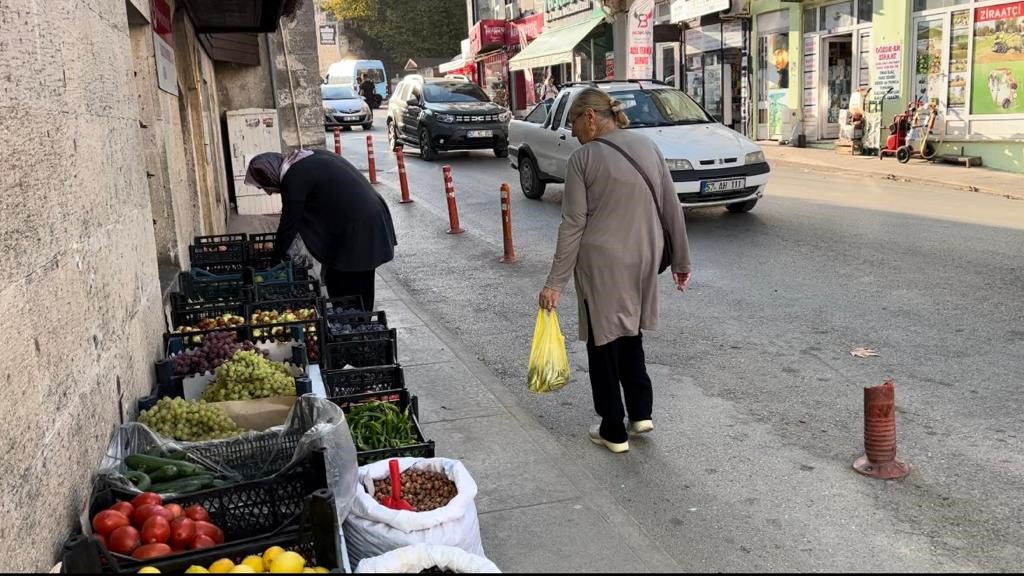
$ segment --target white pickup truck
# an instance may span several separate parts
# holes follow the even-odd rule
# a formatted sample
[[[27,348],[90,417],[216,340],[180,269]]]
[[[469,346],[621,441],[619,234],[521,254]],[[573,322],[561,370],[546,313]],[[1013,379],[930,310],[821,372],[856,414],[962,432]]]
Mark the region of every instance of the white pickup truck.
[[[625,105],[630,124],[627,129],[640,131],[657,143],[668,163],[679,199],[684,208],[722,206],[733,212],[747,212],[753,208],[764,193],[770,170],[760,147],[753,141],[718,122],[686,94],[674,88],[655,82],[633,81],[609,81],[565,86],[553,101],[541,103],[522,120],[512,120],[509,129],[509,150],[512,167],[518,170],[523,194],[532,199],[540,199],[548,182],[564,182],[569,156],[580,146],[568,123],[568,112],[575,95],[585,87],[594,86],[608,92]]]

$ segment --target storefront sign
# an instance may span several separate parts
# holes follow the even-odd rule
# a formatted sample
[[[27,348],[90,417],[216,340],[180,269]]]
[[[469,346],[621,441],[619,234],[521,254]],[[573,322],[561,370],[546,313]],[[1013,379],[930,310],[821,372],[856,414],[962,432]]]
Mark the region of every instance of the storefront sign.
[[[506,36],[507,46],[524,48],[529,42],[541,35],[544,23],[544,14],[535,14],[530,16],[509,22]]]
[[[615,79],[615,61],[614,52],[610,51],[605,53],[605,79]]]
[[[494,20],[488,19],[477,22],[472,29],[470,33],[470,41],[471,55],[475,55],[486,49],[496,48],[505,46],[506,38],[506,20]]]
[[[323,45],[336,45],[336,27],[333,25],[321,25],[319,28],[319,42]]]
[[[744,36],[742,23],[738,21],[723,23],[723,43],[725,48],[734,48],[741,49],[743,45],[743,40]]]
[[[171,27],[172,19],[170,6],[166,0],[152,0],[151,8],[153,35],[158,77],[158,85],[161,90],[177,96],[178,92],[176,80],[176,72],[174,48],[174,39]]]
[[[629,14],[629,33],[627,79],[651,79],[654,75],[654,64],[653,59],[654,45],[653,41],[654,33],[654,0],[635,0]]]
[[[714,24],[701,27],[690,28],[686,30],[685,35],[686,52],[687,56],[698,53],[714,51],[719,51],[722,47],[722,26],[719,24]]]
[[[1021,92],[1021,87],[1024,83],[1024,35],[1021,31],[1024,26],[1024,2],[1020,1],[975,9],[975,21],[971,98],[971,114],[1024,114],[1024,96]]]
[[[579,13],[593,10],[593,0],[544,0],[544,19],[549,22],[570,16]]]
[[[731,0],[672,0],[670,7],[670,22],[675,23],[699,17],[708,14],[729,10],[731,4]]]
[[[884,94],[892,87],[893,90],[887,99],[899,99],[902,80],[902,43],[890,43],[875,46],[874,50],[875,56],[875,81],[873,91],[880,96]]]

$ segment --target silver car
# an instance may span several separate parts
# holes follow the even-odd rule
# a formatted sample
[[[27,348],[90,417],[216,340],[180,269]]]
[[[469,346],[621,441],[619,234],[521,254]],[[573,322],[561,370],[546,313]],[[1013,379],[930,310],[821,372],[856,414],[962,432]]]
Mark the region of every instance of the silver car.
[[[324,123],[326,128],[361,126],[365,130],[371,130],[373,123],[373,114],[369,107],[362,97],[358,95],[352,86],[341,84],[326,84],[321,86],[321,95],[323,103],[324,117]]]

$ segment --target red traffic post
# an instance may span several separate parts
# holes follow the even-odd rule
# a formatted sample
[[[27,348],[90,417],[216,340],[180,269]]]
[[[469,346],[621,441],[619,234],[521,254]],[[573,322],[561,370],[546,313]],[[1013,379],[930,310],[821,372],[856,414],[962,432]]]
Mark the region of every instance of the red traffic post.
[[[510,188],[507,183],[501,183],[501,202],[504,254],[500,261],[503,263],[513,263],[517,261],[514,249],[512,234]]]
[[[341,131],[339,127],[335,127],[333,131],[334,137],[334,144],[335,152],[338,156],[342,154],[341,139]]]
[[[442,166],[450,224],[450,228],[447,233],[450,234],[460,234],[465,231],[460,227],[454,186],[452,178],[451,167],[447,165]]]
[[[896,458],[895,390],[893,380],[887,380],[882,384],[874,387],[864,388],[864,433],[865,455],[855,461],[852,468],[864,475],[881,479],[895,479],[905,477],[910,471],[910,466]]]
[[[377,184],[374,149],[373,140],[372,135],[366,135],[367,150],[368,164],[369,180],[371,184]]]
[[[397,160],[401,192],[401,198],[400,203],[412,203],[413,201],[410,197],[404,158],[404,149],[399,145],[395,150]]]

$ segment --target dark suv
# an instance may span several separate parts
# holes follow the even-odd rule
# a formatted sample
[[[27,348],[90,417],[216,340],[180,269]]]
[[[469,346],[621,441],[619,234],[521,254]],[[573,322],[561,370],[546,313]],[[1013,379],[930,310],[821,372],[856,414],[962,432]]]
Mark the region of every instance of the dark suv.
[[[432,161],[439,151],[490,149],[499,157],[508,156],[508,129],[511,112],[495,103],[475,84],[462,80],[438,78],[424,78],[418,75],[404,77],[398,85],[388,105],[387,129],[391,148],[407,143],[420,149],[421,159]]]

